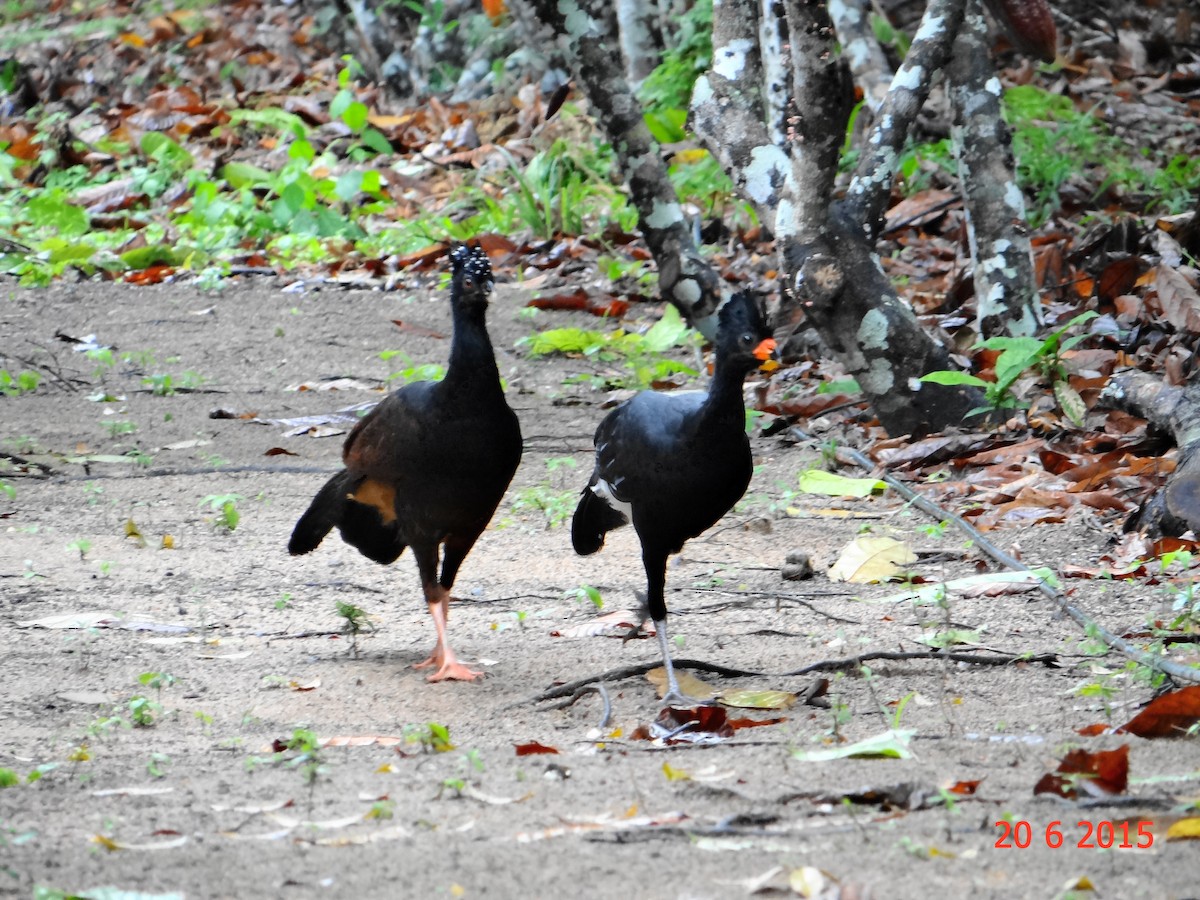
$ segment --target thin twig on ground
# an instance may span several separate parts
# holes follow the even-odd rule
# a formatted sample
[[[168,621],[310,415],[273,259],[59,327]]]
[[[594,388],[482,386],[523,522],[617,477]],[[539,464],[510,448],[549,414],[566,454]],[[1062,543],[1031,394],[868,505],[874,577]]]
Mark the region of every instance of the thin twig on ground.
[[[1154,670],[1179,681],[1200,684],[1200,668],[1187,666],[1148,652],[1108,630],[1069,601],[1061,591],[1044,580],[1040,580],[1037,586],[1041,593],[1054,602],[1060,611],[1074,621],[1087,635],[1099,638],[1105,645]],[[942,522],[952,524],[966,534],[983,553],[994,561],[1014,571],[1033,572],[1029,567],[995,545],[969,523],[956,514],[941,508],[887,473],[879,472],[879,476],[912,505]],[[877,468],[871,460],[856,449],[843,446],[838,449],[865,470],[875,473]],[[812,440],[811,436],[793,426],[792,433],[803,440]]]
[[[601,698],[603,706],[602,715],[596,728],[603,729],[610,725],[612,714],[612,706],[610,697],[604,683],[583,685],[567,699],[550,708],[555,709],[563,709],[571,706],[587,693],[597,693]]]
[[[693,659],[674,660],[675,669],[688,669],[728,678],[745,677],[776,678],[795,677],[820,671],[853,671],[866,662],[881,660],[887,661],[938,660],[976,665],[997,666],[1010,665],[1023,662],[1054,666],[1058,663],[1058,654],[1012,654],[935,650],[921,651],[879,651],[838,659],[823,660],[792,671],[773,673],[739,669]],[[644,674],[661,665],[659,660],[620,667],[549,688],[541,693],[511,706],[518,706],[571,696],[586,686],[598,683],[609,683]]]

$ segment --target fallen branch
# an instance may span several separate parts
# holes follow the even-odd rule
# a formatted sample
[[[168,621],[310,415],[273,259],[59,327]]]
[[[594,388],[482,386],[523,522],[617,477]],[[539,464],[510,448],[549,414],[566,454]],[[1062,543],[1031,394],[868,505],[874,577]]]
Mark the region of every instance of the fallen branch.
[[[1200,668],[1187,666],[1148,652],[1109,631],[1069,601],[1059,589],[1043,580],[1037,586],[1041,593],[1054,602],[1061,612],[1076,622],[1087,635],[1097,637],[1107,646],[1152,669],[1178,681],[1200,684]],[[881,472],[880,477],[912,505],[940,521],[953,525],[966,534],[983,553],[994,561],[1014,571],[1033,572],[1030,568],[992,543],[970,524],[956,514],[943,509],[888,474]],[[841,446],[838,450],[863,468],[874,473],[877,467],[859,450]],[[810,441],[812,437],[794,427],[791,432]]]
[[[796,670],[778,673],[744,670],[693,659],[674,660],[675,669],[689,669],[728,678],[743,677],[777,678],[794,677],[820,671],[855,671],[865,662],[878,661],[939,660],[977,665],[998,666],[1027,662],[1056,667],[1058,660],[1057,654],[985,654],[961,651],[928,650],[924,651],[877,651],[844,658],[819,661]],[[629,665],[549,688],[540,694],[517,703],[512,706],[536,703],[573,695],[587,686],[602,682],[607,683],[642,675],[660,666],[662,662],[656,661]],[[815,692],[809,691],[803,696],[806,701],[815,698]]]
[[[985,666],[1005,666],[1023,662],[1040,664],[1049,667],[1058,667],[1058,655],[1053,653],[1033,654],[999,654],[985,655],[973,652],[960,651],[929,650],[925,651],[877,651],[846,658],[821,661],[792,671],[781,673],[778,677],[793,677],[820,671],[852,671],[859,668],[863,663],[880,660],[889,661],[934,660],[954,662]]]
[[[1140,416],[1159,429],[1172,435],[1179,450],[1175,469],[1167,478],[1165,485],[1144,501],[1126,524],[1127,530],[1138,530],[1156,537],[1161,535],[1178,536],[1189,530],[1200,531],[1200,424],[1200,388],[1192,384],[1178,388],[1140,370],[1132,369],[1113,374],[1101,394],[1101,401],[1111,407]]]
[[[642,675],[663,664],[657,659],[653,661],[628,665],[552,687],[535,696],[511,705],[515,706],[530,703],[538,703],[569,696],[586,686],[598,683],[608,683]],[[679,669],[689,669],[725,677],[766,676],[767,673],[733,668],[698,660],[684,659],[674,661],[674,668]]]

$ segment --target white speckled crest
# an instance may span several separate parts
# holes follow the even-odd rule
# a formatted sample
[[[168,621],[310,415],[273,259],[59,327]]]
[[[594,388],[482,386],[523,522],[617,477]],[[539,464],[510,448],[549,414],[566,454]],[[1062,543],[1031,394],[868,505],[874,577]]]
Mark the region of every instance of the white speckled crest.
[[[469,276],[478,285],[482,286],[485,291],[490,291],[493,283],[493,277],[489,259],[484,251],[479,247],[470,247],[464,244],[459,244],[452,249],[449,254],[453,276],[457,277],[464,274]]]

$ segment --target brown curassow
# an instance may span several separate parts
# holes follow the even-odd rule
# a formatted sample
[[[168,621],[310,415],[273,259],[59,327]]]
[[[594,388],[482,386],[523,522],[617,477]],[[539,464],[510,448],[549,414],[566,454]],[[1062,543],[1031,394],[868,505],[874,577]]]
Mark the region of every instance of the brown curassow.
[[[392,392],[354,426],[343,447],[344,468],[325,484],[295,527],[287,548],[293,556],[313,551],[335,525],[344,540],[376,563],[391,564],[410,546],[418,568],[424,595],[438,635],[433,652],[417,668],[434,667],[427,680],[474,680],[482,674],[459,662],[446,639],[450,592],[459,568],[492,517],[518,465],[523,449],[518,419],[505,400],[484,317],[494,282],[488,258],[481,249],[458,245],[449,254],[452,273],[450,296],[453,330],[448,367],[443,381],[412,383]],[[439,576],[439,548],[444,552]]]
[[[606,532],[632,522],[640,541],[647,582],[646,604],[656,630],[667,678],[666,704],[686,704],[673,669],[666,626],[665,580],[668,555],[679,552],[686,540],[698,536],[714,524],[743,496],[752,475],[752,458],[746,432],[742,388],[745,375],[765,362],[776,346],[754,295],[738,292],[719,310],[714,369],[709,391],[674,394],[642,392],[608,414],[595,432],[595,468],[576,508],[572,524],[572,543],[577,553],[588,556],[603,547]]]

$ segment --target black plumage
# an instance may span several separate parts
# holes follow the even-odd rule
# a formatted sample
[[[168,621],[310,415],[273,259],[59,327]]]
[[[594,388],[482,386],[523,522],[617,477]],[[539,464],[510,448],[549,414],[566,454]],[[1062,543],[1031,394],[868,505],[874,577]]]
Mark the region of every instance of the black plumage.
[[[518,419],[505,400],[484,318],[494,280],[489,262],[483,250],[459,245],[450,252],[453,331],[449,363],[443,381],[408,384],[390,394],[354,427],[342,448],[345,468],[323,486],[295,527],[287,548],[292,555],[310,553],[336,525],[345,541],[381,565],[395,561],[407,546],[412,548],[426,600],[437,631],[437,643],[429,658],[416,667],[436,667],[429,680],[473,680],[481,675],[458,662],[445,637],[450,594],[459,567],[490,520],[512,478],[521,457],[522,442]],[[438,576],[439,550],[443,553]]]
[[[678,394],[640,393],[610,413],[595,431],[596,466],[581,496],[572,521],[572,543],[577,553],[585,556],[601,549],[607,532],[632,521],[640,541],[647,580],[646,603],[657,632],[668,680],[667,703],[684,702],[673,671],[666,631],[665,579],[667,558],[719,520],[743,496],[752,475],[752,459],[746,431],[742,387],[745,376],[767,359],[775,345],[754,295],[739,292],[719,312],[715,368],[709,391]]]

